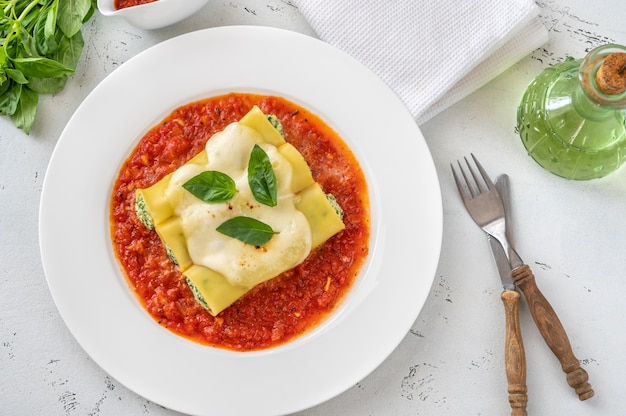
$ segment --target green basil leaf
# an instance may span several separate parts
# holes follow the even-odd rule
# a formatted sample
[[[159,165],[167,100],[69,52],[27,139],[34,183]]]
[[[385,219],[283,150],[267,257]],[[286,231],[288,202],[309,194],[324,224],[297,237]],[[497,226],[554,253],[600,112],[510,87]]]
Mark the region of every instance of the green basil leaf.
[[[15,37],[4,39],[6,55],[9,61],[16,57],[31,57],[36,55],[36,48],[33,49],[31,46],[36,46],[30,34],[24,31],[20,31]]]
[[[20,84],[24,84],[28,83],[28,81],[26,77],[21,73],[23,72],[13,69],[7,69],[6,71],[6,75],[11,79],[16,82]]]
[[[29,13],[25,16],[23,18],[21,21],[21,25],[24,29],[31,30],[34,23],[38,17],[40,13],[41,8],[38,4],[37,6],[31,9]],[[19,13],[19,14],[21,18],[22,12]]]
[[[92,4],[91,0],[66,0],[59,2],[57,13],[57,24],[62,31],[66,36],[71,38],[73,36],[80,30],[85,19],[89,14],[91,10]]]
[[[23,130],[28,135],[34,122],[38,104],[38,94],[25,86],[22,91],[16,112],[11,117],[15,126]]]
[[[261,203],[271,207],[276,206],[277,202],[277,183],[275,174],[268,156],[264,150],[259,146],[255,144],[250,156],[248,167],[248,183],[256,200]]]
[[[276,232],[268,225],[251,217],[239,216],[230,219],[221,224],[216,230],[221,233],[230,237],[235,238],[245,243],[256,246],[261,246],[267,243]]]
[[[190,179],[181,186],[203,201],[211,203],[216,203],[225,202],[231,199],[237,193],[236,185],[232,178],[222,172],[216,171],[205,171]]]
[[[38,53],[44,56],[49,56],[55,52],[58,46],[58,45],[54,36],[54,29],[56,26],[56,8],[48,7],[47,9],[40,12],[34,26],[33,32],[33,36]]]
[[[17,83],[13,82],[6,82],[10,85],[6,90],[0,97],[0,113],[8,115],[13,115],[17,110],[18,105],[22,92],[22,84]]]
[[[40,57],[36,58],[14,58],[12,61],[16,69],[20,71],[27,77],[33,77],[44,78],[53,77],[66,74],[70,74],[74,72],[74,70],[52,59]]]
[[[14,83],[9,79],[8,80],[6,76],[3,76],[0,72],[0,101],[1,103],[4,99],[3,95],[5,94]],[[1,107],[0,109],[0,113],[2,113]]]
[[[10,60],[5,51],[4,48],[0,48],[0,70],[1,70],[6,67],[9,62],[10,64]]]
[[[45,78],[38,78],[32,77],[28,79],[28,87],[39,94],[54,94],[58,93],[63,90],[66,84],[68,79],[68,75],[61,75],[61,76]]]
[[[97,9],[97,0],[91,0],[91,6],[89,10],[83,19],[83,24],[90,20],[93,15]]]
[[[79,30],[73,37],[69,38],[63,35],[61,35],[58,41],[59,46],[54,57],[56,61],[57,61],[69,68],[75,69],[76,68],[84,46],[84,40],[81,32]]]
[[[55,0],[50,6],[46,14],[45,30],[44,31],[46,37],[53,37],[56,31],[57,14],[58,6],[58,0]]]

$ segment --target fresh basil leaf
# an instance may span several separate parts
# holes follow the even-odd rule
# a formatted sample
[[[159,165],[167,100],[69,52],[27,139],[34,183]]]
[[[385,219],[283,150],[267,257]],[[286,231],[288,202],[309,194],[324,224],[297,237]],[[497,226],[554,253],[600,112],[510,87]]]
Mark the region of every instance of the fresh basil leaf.
[[[92,4],[91,0],[64,0],[59,3],[57,14],[57,24],[62,31],[66,36],[71,38],[73,36],[80,30],[85,19],[91,11]]]
[[[250,156],[248,167],[248,183],[254,196],[257,201],[268,206],[272,207],[277,205],[277,184],[276,177],[267,153],[259,146],[255,144]]]
[[[61,75],[61,76],[45,78],[36,78],[32,77],[28,79],[28,87],[39,94],[55,94],[59,92],[64,88],[66,84],[68,79],[68,75]]]
[[[13,115],[17,110],[18,105],[22,92],[22,84],[10,82],[8,89],[4,92],[0,98],[0,113],[7,115]]]
[[[56,9],[49,7],[46,9],[41,11],[35,23],[33,34],[34,39],[38,53],[43,56],[48,56],[55,52],[58,46],[58,45],[54,36],[54,29],[56,26]]]
[[[58,0],[55,0],[50,6],[47,11],[46,15],[45,28],[44,32],[46,37],[53,37],[56,31],[57,16],[58,4]]]
[[[7,64],[10,60],[5,51],[4,48],[0,48],[0,70],[1,70],[6,67]]]
[[[28,135],[34,122],[38,104],[38,94],[26,87],[23,87],[17,109],[11,117],[15,126],[23,130]]]
[[[7,79],[5,75],[3,78],[1,72],[0,74],[0,102],[2,102],[4,98],[3,96],[9,89],[13,84],[14,83],[10,81],[12,80]],[[1,108],[0,110],[0,114],[2,112]]]
[[[86,15],[84,16],[83,20],[83,24],[90,20],[93,15],[97,9],[97,0],[91,0],[92,3],[90,8]]]
[[[260,221],[250,217],[241,216],[237,216],[226,221],[219,226],[216,230],[221,233],[228,236],[239,240],[245,243],[256,246],[261,246],[265,244],[271,239],[273,235],[279,233],[275,231],[268,225]]]
[[[205,202],[212,203],[216,203],[225,202],[231,199],[237,193],[236,185],[232,178],[222,172],[216,171],[205,171],[186,181],[182,186],[198,198]]]
[[[7,69],[6,71],[6,75],[11,79],[16,82],[20,84],[24,84],[28,83],[28,81],[26,77],[21,73],[23,72],[13,69]]]
[[[21,19],[21,24],[23,28],[32,28],[32,27],[39,16],[41,8],[38,4],[37,7],[32,8],[28,14]],[[22,17],[21,14],[22,14],[20,11],[20,18]]]
[[[84,46],[84,40],[81,32],[79,30],[73,37],[69,38],[63,35],[58,39],[59,46],[54,57],[59,62],[69,68],[75,69],[76,68]]]
[[[36,45],[37,53],[43,56],[49,55],[55,52],[58,47],[54,37],[45,37],[43,34],[43,30],[38,27],[34,33],[34,38]]]
[[[16,69],[21,71],[26,77],[33,77],[44,78],[57,76],[66,74],[70,74],[74,72],[74,70],[52,59],[40,57],[35,58],[14,58],[12,61]]]
[[[29,32],[22,30],[17,38],[14,43],[14,46],[9,53],[9,56],[14,57],[38,57],[36,45],[32,32]]]

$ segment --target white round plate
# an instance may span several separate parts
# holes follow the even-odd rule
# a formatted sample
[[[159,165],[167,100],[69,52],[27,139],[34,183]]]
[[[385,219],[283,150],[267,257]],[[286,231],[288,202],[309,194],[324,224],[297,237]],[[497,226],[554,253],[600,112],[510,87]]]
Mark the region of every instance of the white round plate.
[[[429,294],[438,262],[442,235],[442,209],[439,185],[432,159],[420,130],[405,107],[383,82],[346,54],[312,37],[274,28],[233,26],[203,30],[168,40],[137,55],[110,74],[81,104],[60,137],[46,173],[40,209],[40,244],[47,282],[63,320],[82,347],[106,372],[133,391],[162,406],[193,415],[278,415],[296,412],[328,400],[357,384],[387,358],[409,331]],[[233,91],[279,95],[306,107],[330,124],[352,148],[367,175],[372,208],[372,237],[367,265],[341,307],[313,332],[285,345],[264,351],[240,353],[203,346],[177,336],[156,324],[135,298],[121,273],[111,247],[109,216],[110,193],[121,164],[143,134],[175,108],[192,101]]]

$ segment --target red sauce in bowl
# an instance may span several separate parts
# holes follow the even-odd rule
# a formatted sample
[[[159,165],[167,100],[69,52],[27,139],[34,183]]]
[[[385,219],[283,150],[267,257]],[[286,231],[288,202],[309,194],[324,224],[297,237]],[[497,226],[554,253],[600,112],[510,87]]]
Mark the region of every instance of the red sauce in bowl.
[[[353,154],[339,136],[320,119],[308,111],[281,97],[234,93],[203,100],[179,107],[142,138],[122,166],[112,192],[111,213],[111,231],[114,250],[130,287],[144,307],[157,323],[176,334],[206,345],[237,351],[261,350],[283,344],[313,329],[339,306],[358,276],[368,254],[370,229],[369,205],[367,187],[363,173]],[[286,140],[298,149],[310,165],[314,178],[328,194],[332,192],[343,209],[346,228],[313,251],[302,264],[254,288],[215,318],[197,303],[180,272],[168,258],[156,232],[147,230],[137,218],[134,211],[135,189],[148,187],[179,167],[204,148],[206,141],[214,134],[245,115],[254,104],[265,113],[276,115],[282,123]]]
[[[153,2],[158,0],[115,0],[114,5],[115,9],[119,10],[120,9],[136,6]]]

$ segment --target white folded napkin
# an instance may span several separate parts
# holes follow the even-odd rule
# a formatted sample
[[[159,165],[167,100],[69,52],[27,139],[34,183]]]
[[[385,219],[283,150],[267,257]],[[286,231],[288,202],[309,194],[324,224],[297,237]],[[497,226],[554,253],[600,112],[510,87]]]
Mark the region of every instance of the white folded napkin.
[[[487,0],[464,2],[451,0],[293,0],[320,39],[341,49],[361,62],[380,77],[404,102],[420,125],[441,111],[477,89],[548,40],[547,31],[538,18],[539,7],[531,0]]]

